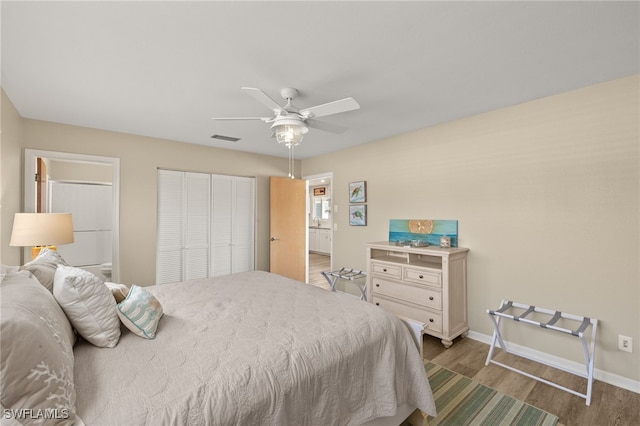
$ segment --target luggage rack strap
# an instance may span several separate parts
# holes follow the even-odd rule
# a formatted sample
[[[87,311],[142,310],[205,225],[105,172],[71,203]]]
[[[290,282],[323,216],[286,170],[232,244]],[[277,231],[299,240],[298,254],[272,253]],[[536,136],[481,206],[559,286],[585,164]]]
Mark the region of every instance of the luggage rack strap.
[[[581,325],[579,326],[577,330],[573,331],[572,330],[572,334],[575,336],[578,336],[582,334],[591,323],[591,319],[588,317],[584,317],[584,318]]]
[[[344,268],[344,267],[339,270],[328,272],[322,272],[324,274],[344,279],[350,280],[354,280],[366,277],[366,273],[362,271],[349,268]]]

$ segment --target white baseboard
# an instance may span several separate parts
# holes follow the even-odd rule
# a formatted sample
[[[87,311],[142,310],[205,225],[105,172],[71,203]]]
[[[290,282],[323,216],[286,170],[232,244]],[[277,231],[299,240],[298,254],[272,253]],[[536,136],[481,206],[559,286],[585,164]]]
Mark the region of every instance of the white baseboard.
[[[555,364],[565,370],[584,377],[585,371],[585,365],[574,361],[569,360],[546,353],[507,341],[505,343],[511,352],[517,355],[521,355],[546,364]],[[594,379],[640,394],[640,382],[615,374],[600,370],[596,368],[594,371]],[[492,336],[469,330],[468,334],[468,338],[491,345]]]

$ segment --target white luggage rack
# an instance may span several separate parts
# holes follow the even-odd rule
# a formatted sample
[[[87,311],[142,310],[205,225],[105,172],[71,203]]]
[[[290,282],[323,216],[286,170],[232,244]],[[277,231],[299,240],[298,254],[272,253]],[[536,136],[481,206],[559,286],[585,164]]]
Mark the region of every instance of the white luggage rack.
[[[321,272],[328,282],[330,286],[330,291],[337,292],[335,286],[338,279],[342,279],[353,282],[357,286],[361,293],[360,300],[366,301],[366,282],[364,283],[357,281],[362,279],[366,279],[366,273],[362,271],[343,267],[340,270],[328,272]]]
[[[590,318],[504,300],[498,310],[486,310],[495,326],[491,344],[485,365],[492,363],[534,379],[584,398],[587,406],[590,405],[592,389],[594,366],[595,345],[598,320],[594,318]],[[576,337],[580,340],[584,354],[586,373],[577,373],[561,366],[529,357],[520,353],[516,355],[560,369],[587,379],[587,392],[583,394],[576,391],[494,360],[493,354],[497,341],[504,352],[515,354],[506,347],[500,332],[500,322],[504,318],[537,326],[542,328],[567,334]],[[536,321],[526,317],[534,312],[551,317],[547,322]],[[556,325],[560,319],[568,320],[562,322],[573,322],[578,326],[574,329],[568,329]],[[588,347],[584,333],[589,326],[591,326],[591,341]],[[524,310],[516,314],[512,311]]]

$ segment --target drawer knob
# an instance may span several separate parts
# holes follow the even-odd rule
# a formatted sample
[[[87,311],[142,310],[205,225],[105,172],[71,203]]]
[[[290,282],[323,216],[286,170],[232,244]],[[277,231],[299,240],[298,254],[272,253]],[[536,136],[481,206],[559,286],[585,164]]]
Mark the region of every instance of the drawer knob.
[[[430,301],[433,301],[434,299],[433,295],[432,297],[431,295],[429,298]]]
[[[435,319],[431,318],[430,317],[429,322],[433,323],[435,321],[433,320]]]
[[[380,287],[380,283],[379,285],[377,282],[376,287]]]
[[[387,268],[383,268],[383,272],[387,272]]]
[[[423,275],[419,275],[419,278],[422,279],[425,277]]]
[[[381,304],[377,302],[375,304],[378,306]]]

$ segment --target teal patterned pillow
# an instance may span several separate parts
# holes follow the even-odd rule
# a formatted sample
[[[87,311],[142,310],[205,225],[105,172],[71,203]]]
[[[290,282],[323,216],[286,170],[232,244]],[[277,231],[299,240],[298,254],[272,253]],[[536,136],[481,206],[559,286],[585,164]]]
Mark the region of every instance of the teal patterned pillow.
[[[137,335],[149,339],[154,339],[156,335],[156,331],[158,323],[163,314],[163,308],[157,299],[147,291],[136,285],[132,285],[126,298],[117,305],[117,313],[124,325],[130,330]]]

